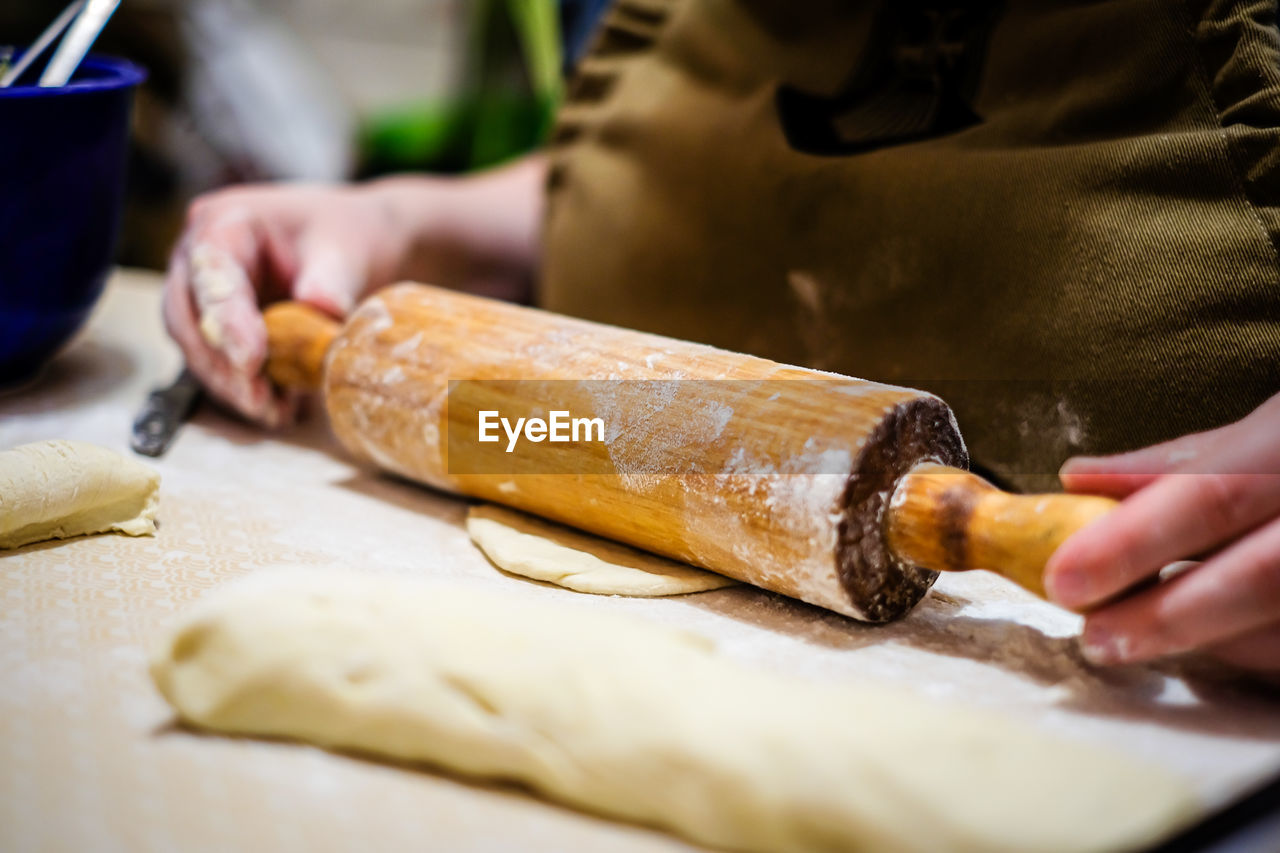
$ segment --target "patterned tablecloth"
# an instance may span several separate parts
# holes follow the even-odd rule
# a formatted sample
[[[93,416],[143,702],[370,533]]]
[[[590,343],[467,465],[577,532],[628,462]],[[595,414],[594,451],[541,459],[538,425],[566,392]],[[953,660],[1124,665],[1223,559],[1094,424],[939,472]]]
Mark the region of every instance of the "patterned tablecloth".
[[[162,475],[161,529],[155,538],[100,536],[33,546],[0,554],[0,850],[85,850],[264,849],[635,850],[687,849],[685,844],[654,831],[611,823],[541,801],[515,788],[475,784],[429,770],[387,766],[299,745],[202,735],[179,729],[146,675],[147,650],[167,621],[210,588],[267,566],[342,566],[361,571],[440,577],[535,598],[562,598],[688,627],[713,637],[728,656],[817,679],[903,683],[945,710],[947,702],[984,706],[1034,721],[1042,729],[1147,758],[1191,779],[1208,807],[1222,804],[1280,772],[1280,700],[1241,683],[1189,675],[1191,664],[1097,672],[1083,663],[1075,647],[1078,619],[983,573],[945,578],[911,617],[887,627],[870,627],[754,589],[734,589],[663,600],[587,597],[499,574],[469,543],[462,527],[466,502],[365,471],[346,460],[318,417],[285,435],[267,436],[205,406],[157,466]],[[150,387],[172,380],[180,363],[159,322],[159,282],[149,274],[119,273],[84,334],[30,387],[0,396],[0,448],[52,437],[89,440],[126,452],[129,421]]]

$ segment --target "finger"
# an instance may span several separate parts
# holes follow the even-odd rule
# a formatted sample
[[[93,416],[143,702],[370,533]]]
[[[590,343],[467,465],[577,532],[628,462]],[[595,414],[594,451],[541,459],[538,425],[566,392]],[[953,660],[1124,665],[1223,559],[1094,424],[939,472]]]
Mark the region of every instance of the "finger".
[[[1243,668],[1280,673],[1280,621],[1211,647],[1209,651],[1212,655],[1225,662]]]
[[[260,285],[264,267],[265,237],[259,233],[250,214],[239,208],[208,217],[192,230],[187,241],[191,291],[196,306],[201,334],[210,346],[225,353],[231,364],[247,373],[255,373],[260,370],[266,354],[266,334],[258,306]]]
[[[232,366],[223,353],[210,347],[199,330],[191,297],[187,286],[187,262],[183,253],[177,252],[171,264],[162,299],[162,310],[167,329],[182,350],[187,364],[200,379],[206,389],[249,419],[270,425],[280,425],[288,422],[290,408],[287,403],[274,398],[271,388],[265,377],[247,373]]]
[[[1163,474],[1178,471],[1186,473],[1210,473],[1227,470],[1280,473],[1280,457],[1273,444],[1258,441],[1258,437],[1273,434],[1280,425],[1280,394],[1276,394],[1243,419],[1218,428],[1185,436],[1160,444],[1127,453],[1101,457],[1076,457],[1067,461],[1060,471],[1060,479],[1068,490],[1124,497],[1156,479]],[[1226,460],[1229,467],[1232,456],[1244,467],[1224,468],[1222,463]]]
[[[171,260],[162,297],[162,311],[166,329],[182,351],[186,363],[200,379],[205,388],[229,402],[235,391],[230,382],[232,371],[223,354],[209,346],[199,331],[194,299],[190,292],[188,267],[184,249],[180,248]]]
[[[189,362],[196,354],[187,351],[196,349],[195,342],[199,338],[194,317],[194,310],[190,307],[193,299],[189,287],[189,271],[187,267],[185,241],[180,241],[172,252],[166,272],[162,292],[162,314],[167,331],[183,351]]]
[[[1206,454],[1212,452],[1221,442],[1224,430],[1230,430],[1230,426],[1216,430],[1188,435],[1163,443],[1131,452],[1101,457],[1075,457],[1065,462],[1058,474],[1066,490],[1123,498],[1144,487],[1164,474],[1192,466]]]
[[[185,361],[210,390],[226,392],[221,396],[229,396],[230,390],[223,387],[231,371],[223,354],[208,345],[198,329],[198,317],[190,287],[190,276],[185,245],[179,245],[171,258],[162,294],[162,313],[167,331],[183,352]]]
[[[365,288],[365,261],[362,248],[344,239],[325,239],[326,235],[316,232],[303,241],[300,251],[300,266],[293,289],[293,298],[311,305],[339,319],[345,317],[354,307],[357,297]]]
[[[1131,496],[1115,510],[1074,535],[1050,558],[1045,571],[1045,585],[1052,599],[1065,607],[1078,610],[1095,606],[1156,573],[1167,564],[1208,552],[1274,516],[1280,504],[1280,476],[1242,473],[1190,474],[1174,473]]]
[[[1094,662],[1106,664],[1139,662],[1225,642],[1280,621],[1280,519],[1276,519],[1200,566],[1164,583],[1099,609],[1087,617],[1083,637],[1084,654]]]
[[[1066,491],[1070,492],[1105,496],[1120,499],[1125,498],[1145,487],[1159,478],[1160,474],[1151,472],[1131,473],[1114,471],[1088,470],[1084,466],[1091,466],[1094,461],[1102,461],[1084,457],[1077,457],[1067,461],[1059,471],[1059,479]]]

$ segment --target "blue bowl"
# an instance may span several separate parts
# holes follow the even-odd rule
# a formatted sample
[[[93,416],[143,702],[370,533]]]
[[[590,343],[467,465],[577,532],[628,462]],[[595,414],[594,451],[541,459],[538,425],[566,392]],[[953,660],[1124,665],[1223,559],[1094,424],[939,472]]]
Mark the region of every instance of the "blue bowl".
[[[86,58],[67,87],[47,88],[25,85],[0,89],[0,386],[29,380],[81,327],[101,293],[110,270],[123,201],[129,121],[134,89],[146,76],[142,68],[122,59],[94,56]]]

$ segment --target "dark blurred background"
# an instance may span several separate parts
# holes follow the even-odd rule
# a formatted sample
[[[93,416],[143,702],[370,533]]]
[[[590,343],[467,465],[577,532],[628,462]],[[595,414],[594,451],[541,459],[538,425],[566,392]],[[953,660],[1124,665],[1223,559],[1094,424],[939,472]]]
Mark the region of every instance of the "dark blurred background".
[[[124,0],[93,50],[127,57],[145,66],[150,74],[135,103],[129,166],[129,190],[117,261],[123,264],[163,269],[188,202],[197,194],[233,183],[270,180],[336,181],[406,171],[456,173],[496,164],[540,145],[551,123],[564,75],[585,46],[606,0],[273,0]],[[0,44],[27,45],[59,14],[68,0],[24,0],[0,4]]]

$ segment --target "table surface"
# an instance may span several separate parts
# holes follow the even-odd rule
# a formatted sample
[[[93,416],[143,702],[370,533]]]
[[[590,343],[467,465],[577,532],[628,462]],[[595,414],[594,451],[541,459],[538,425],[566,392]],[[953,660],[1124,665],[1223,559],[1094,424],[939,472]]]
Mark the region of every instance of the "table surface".
[[[682,626],[712,637],[726,656],[807,678],[905,685],[945,710],[949,703],[984,707],[1028,720],[1047,732],[1100,744],[1165,766],[1191,781],[1207,808],[1217,808],[1280,772],[1280,699],[1253,686],[1213,675],[1194,663],[1100,671],[1085,665],[1074,643],[1080,620],[985,572],[945,577],[910,617],[889,626],[868,626],[749,587],[664,599],[589,597],[501,574],[470,544],[462,527],[466,502],[376,474],[346,460],[319,416],[283,435],[266,435],[205,405],[156,467],[162,475],[161,528],[153,539],[106,535],[32,546],[0,555],[0,847],[5,850],[336,849],[491,849],[656,851],[691,848],[662,833],[601,820],[536,799],[516,788],[472,783],[442,773],[388,766],[295,744],[200,735],[177,727],[146,675],[147,651],[176,613],[229,579],[272,566],[321,566],[441,578],[537,599],[557,598]],[[128,453],[128,425],[148,390],[175,377],[181,362],[160,326],[158,280],[148,273],[117,273],[86,331],[31,386],[0,396],[0,448],[53,437],[91,441]]]

